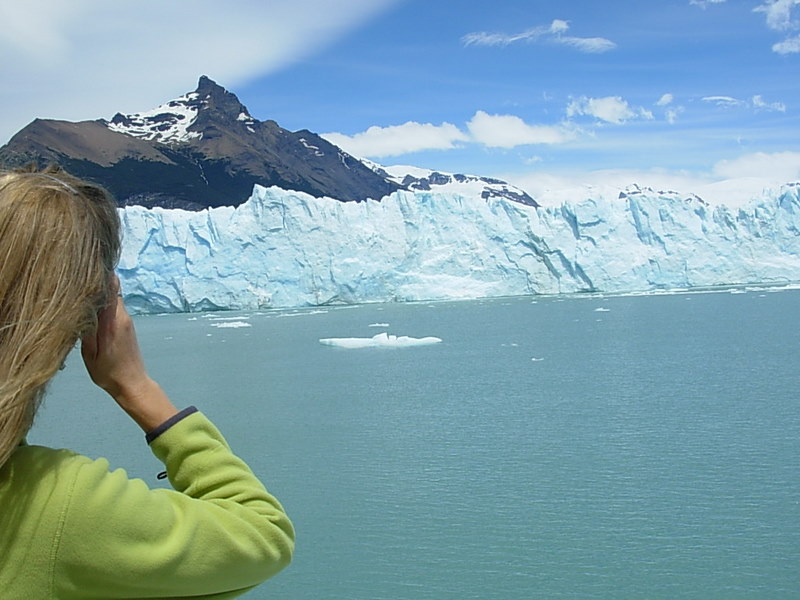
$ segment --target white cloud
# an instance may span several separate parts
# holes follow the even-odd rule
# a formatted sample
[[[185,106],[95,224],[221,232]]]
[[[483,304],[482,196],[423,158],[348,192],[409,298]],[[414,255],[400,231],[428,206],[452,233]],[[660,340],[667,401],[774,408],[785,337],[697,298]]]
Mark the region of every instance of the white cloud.
[[[468,144],[474,144],[490,148],[512,148],[520,146],[564,143],[574,138],[576,133],[566,125],[530,125],[516,115],[494,115],[478,110],[466,124],[466,132],[455,125],[448,123],[438,124],[410,122],[401,125],[384,127],[372,126],[363,132],[350,135],[339,133],[326,133],[321,136],[355,156],[379,158],[429,150],[448,150]]]
[[[554,20],[550,26],[538,26],[524,31],[520,33],[512,34],[481,32],[469,33],[462,37],[462,43],[467,46],[471,45],[494,46],[506,46],[519,41],[534,41],[544,35],[560,33],[568,28],[568,24],[564,21],[560,20]]]
[[[557,43],[573,47],[582,52],[587,53],[601,53],[606,52],[615,48],[617,44],[607,39],[598,37],[588,38],[580,38],[572,36],[558,36],[553,40]]]
[[[601,98],[594,98],[582,97],[569,103],[566,110],[569,118],[581,115],[591,116],[608,123],[619,124],[635,119],[653,119],[652,113],[643,108],[632,108],[625,100],[618,96],[610,96]]]
[[[792,18],[792,12],[795,6],[800,5],[800,0],[767,0],[765,3],[753,9],[756,12],[761,12],[766,14],[766,20],[768,28],[778,31],[783,31],[798,28],[798,21]]]
[[[569,28],[569,23],[566,21],[558,19],[555,19],[551,24],[549,28],[549,32],[555,34],[561,34],[566,32]]]
[[[781,32],[787,32],[800,29],[800,19],[796,18],[794,14],[795,7],[800,6],[800,0],[768,0],[764,3],[754,8],[754,12],[763,12],[766,16],[766,24],[770,29]],[[786,39],[773,45],[772,50],[779,54],[785,54],[800,53],[800,35],[786,37]]]
[[[359,157],[380,157],[393,156],[425,150],[441,150],[452,149],[459,143],[469,141],[468,136],[457,127],[449,123],[438,125],[410,121],[401,125],[384,127],[372,126],[365,131],[351,136],[339,133],[326,133],[321,136],[353,155]]]
[[[145,110],[194,88],[200,74],[206,74],[229,88],[284,67],[314,53],[399,0],[344,0],[334,5],[327,0],[273,0],[267,3],[248,1],[235,7],[212,0],[118,0],[110,3],[103,0],[27,0],[23,2],[0,2],[0,80],[6,82],[0,89],[0,143],[36,117],[76,120],[112,116],[115,111],[130,112]]]
[[[710,96],[706,97],[702,97],[702,101],[715,104],[718,106],[726,108],[730,108],[738,106],[742,106],[743,102],[735,98],[728,96]]]
[[[511,148],[516,146],[532,144],[553,144],[562,143],[572,139],[573,135],[570,131],[560,126],[538,125],[529,125],[516,115],[491,115],[483,111],[477,111],[467,125],[469,131],[475,141],[489,147]]]
[[[757,110],[762,110],[782,112],[786,112],[786,107],[784,103],[778,102],[768,103],[764,101],[761,95],[754,95],[751,100],[752,106]]]
[[[745,100],[741,100],[728,96],[713,96],[703,97],[702,101],[714,104],[722,108],[733,108],[740,107],[751,108],[758,112],[763,111],[769,111],[786,112],[786,105],[780,102],[766,102],[761,95],[754,95],[749,101]]]
[[[467,46],[471,45],[492,46],[506,46],[519,41],[533,42],[543,38],[551,42],[572,47],[584,53],[599,53],[606,52],[615,48],[616,44],[608,39],[597,37],[585,38],[561,35],[568,31],[570,25],[567,21],[556,19],[548,26],[539,26],[514,34],[479,32],[470,33],[462,37],[462,43]]]
[[[669,93],[664,93],[661,97],[656,103],[657,106],[666,106],[672,103],[674,99],[673,95]]]
[[[772,47],[773,51],[779,54],[785,54],[800,53],[800,35],[790,37],[781,42],[776,43]]]
[[[665,111],[665,116],[669,124],[673,124],[677,121],[677,117],[685,110],[684,107],[676,107]]]
[[[782,183],[796,181],[800,181],[800,152],[784,151],[786,152],[768,153],[762,152],[744,155],[735,159],[718,161],[712,169],[715,176],[729,178],[752,177],[762,178]]]

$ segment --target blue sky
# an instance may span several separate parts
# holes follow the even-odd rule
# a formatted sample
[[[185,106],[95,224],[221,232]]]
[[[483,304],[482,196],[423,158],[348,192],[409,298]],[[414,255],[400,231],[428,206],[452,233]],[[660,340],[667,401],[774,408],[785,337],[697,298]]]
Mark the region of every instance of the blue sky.
[[[533,191],[579,183],[638,183],[685,188],[733,178],[756,177],[778,183],[800,178],[800,107],[797,100],[800,71],[800,0],[622,0],[606,2],[583,0],[497,0],[490,2],[399,0],[289,0],[213,2],[129,2],[31,0],[24,4],[1,0],[0,19],[9,25],[0,34],[2,80],[15,83],[1,91],[0,142],[35,117],[85,119],[148,109],[194,88],[198,76],[205,73],[238,95],[257,119],[273,119],[290,130],[307,129],[322,134],[352,153],[385,164],[407,164],[442,170],[504,177]]]

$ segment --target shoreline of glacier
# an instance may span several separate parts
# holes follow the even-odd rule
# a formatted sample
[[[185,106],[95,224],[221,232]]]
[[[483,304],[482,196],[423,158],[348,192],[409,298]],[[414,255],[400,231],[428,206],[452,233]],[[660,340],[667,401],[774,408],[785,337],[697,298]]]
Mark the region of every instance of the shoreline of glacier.
[[[615,197],[597,196],[567,201],[557,207],[533,208],[509,201],[430,192],[397,192],[378,201],[347,203],[286,190],[256,186],[250,199],[238,207],[223,207],[194,212],[132,206],[119,210],[123,228],[123,248],[118,270],[126,303],[134,313],[187,312],[303,307],[374,302],[447,300],[584,293],[644,293],[738,286],[787,285],[800,281],[800,185],[788,184],[737,209],[708,205],[697,197],[642,189]]]

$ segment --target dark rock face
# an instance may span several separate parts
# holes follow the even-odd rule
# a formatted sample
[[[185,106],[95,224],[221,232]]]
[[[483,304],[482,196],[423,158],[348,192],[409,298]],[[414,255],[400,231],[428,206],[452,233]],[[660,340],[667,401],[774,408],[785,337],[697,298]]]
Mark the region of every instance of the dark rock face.
[[[37,119],[17,133],[0,151],[0,167],[16,167],[31,163],[60,165],[75,175],[96,181],[107,187],[122,205],[158,206],[194,210],[225,205],[238,205],[247,200],[255,184],[306,192],[317,197],[327,196],[345,201],[377,200],[403,187],[382,177],[359,161],[310,131],[289,132],[274,122],[254,119],[234,95],[203,75],[196,90],[148,112],[132,115],[117,114],[110,120],[71,122]]]

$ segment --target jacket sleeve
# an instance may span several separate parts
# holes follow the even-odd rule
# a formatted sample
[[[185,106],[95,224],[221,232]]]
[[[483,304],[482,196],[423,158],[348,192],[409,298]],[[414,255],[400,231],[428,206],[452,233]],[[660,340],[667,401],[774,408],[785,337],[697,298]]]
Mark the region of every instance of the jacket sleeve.
[[[221,434],[206,417],[197,411],[177,422],[151,442],[151,450],[164,463],[174,490],[151,489],[141,480],[128,478],[123,470],[109,472],[107,460],[85,460],[79,465],[64,513],[61,534],[54,547],[54,597],[110,600],[116,598],[230,598],[241,594],[278,572],[290,561],[294,543],[294,531],[279,502],[273,498],[241,459],[233,454]]]

